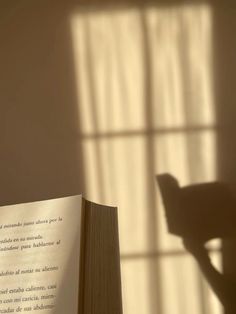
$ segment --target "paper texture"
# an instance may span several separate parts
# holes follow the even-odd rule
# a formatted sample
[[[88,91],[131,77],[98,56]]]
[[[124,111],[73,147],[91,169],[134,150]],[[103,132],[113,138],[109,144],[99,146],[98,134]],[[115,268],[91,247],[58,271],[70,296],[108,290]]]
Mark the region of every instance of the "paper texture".
[[[23,204],[17,205],[0,207],[0,313],[17,313],[50,314],[54,313],[59,314],[77,314],[78,302],[79,262],[82,199],[81,195],[57,199]]]

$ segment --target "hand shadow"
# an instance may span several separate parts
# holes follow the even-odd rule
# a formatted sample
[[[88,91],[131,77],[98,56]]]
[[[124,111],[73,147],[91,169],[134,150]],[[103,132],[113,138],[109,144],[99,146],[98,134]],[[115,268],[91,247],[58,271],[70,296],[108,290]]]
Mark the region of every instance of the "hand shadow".
[[[222,182],[215,182],[192,185],[180,187],[176,178],[166,172],[165,174],[157,175],[157,180],[161,193],[166,215],[168,229],[170,233],[177,235],[183,238],[183,243],[185,247],[192,255],[198,263],[201,270],[213,290],[227,311],[227,313],[236,313],[236,282],[231,278],[219,272],[213,266],[207,251],[204,245],[206,241],[216,238],[232,238],[236,237],[235,223],[236,221],[236,198],[233,192],[232,186]]]

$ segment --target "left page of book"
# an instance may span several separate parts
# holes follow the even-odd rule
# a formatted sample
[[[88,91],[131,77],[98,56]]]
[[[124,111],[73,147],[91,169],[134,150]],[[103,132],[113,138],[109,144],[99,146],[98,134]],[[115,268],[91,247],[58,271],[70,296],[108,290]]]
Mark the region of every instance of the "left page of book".
[[[0,313],[67,314],[78,314],[78,297],[80,246],[80,242],[82,203],[82,195],[68,197],[23,204],[4,206],[0,207]]]

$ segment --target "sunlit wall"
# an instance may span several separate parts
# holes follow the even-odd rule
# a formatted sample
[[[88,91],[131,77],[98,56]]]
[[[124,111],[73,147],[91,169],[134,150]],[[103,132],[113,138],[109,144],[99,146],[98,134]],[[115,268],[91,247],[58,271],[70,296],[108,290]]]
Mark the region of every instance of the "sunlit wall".
[[[181,185],[215,179],[215,133],[216,123],[215,119],[212,74],[212,17],[211,8],[205,5],[164,7],[152,6],[143,7],[98,9],[94,8],[79,8],[71,17],[70,21],[73,46],[78,106],[78,122],[81,129],[77,136],[82,142],[87,197],[95,202],[117,205],[119,209],[124,314],[205,314],[221,314],[221,307],[205,282],[192,259],[184,250],[179,239],[167,233],[160,197],[155,181],[155,173],[170,172],[178,177]],[[219,262],[215,252],[215,263]]]

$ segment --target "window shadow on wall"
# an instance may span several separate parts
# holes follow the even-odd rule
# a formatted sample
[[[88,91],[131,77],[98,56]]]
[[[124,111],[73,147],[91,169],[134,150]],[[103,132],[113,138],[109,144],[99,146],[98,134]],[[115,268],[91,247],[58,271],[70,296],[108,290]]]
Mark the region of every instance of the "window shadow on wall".
[[[33,3],[25,0],[22,5],[12,8],[8,8],[1,25],[0,35],[1,47],[0,53],[1,63],[0,79],[1,83],[0,102],[0,136],[1,140],[0,153],[1,158],[0,169],[1,204],[24,202],[64,196],[85,192],[89,194],[85,186],[85,182],[83,140],[79,107],[80,90],[75,71],[74,54],[69,17],[76,5],[75,1],[38,1]],[[162,308],[161,277],[158,262],[161,258],[159,243],[158,217],[154,208],[156,204],[154,178],[157,169],[170,170],[166,162],[167,158],[161,163],[161,153],[158,160],[159,165],[155,164],[154,153],[163,149],[164,153],[172,151],[166,146],[173,147],[174,137],[165,145],[156,148],[153,139],[171,133],[179,135],[184,132],[193,134],[188,139],[188,144],[202,141],[198,139],[194,142],[194,133],[207,130],[208,126],[184,125],[152,126],[153,116],[157,113],[153,109],[152,65],[149,58],[151,53],[148,45],[145,15],[141,16],[144,48],[143,55],[145,92],[143,96],[144,102],[144,128],[106,132],[99,133],[97,108],[93,78],[93,61],[89,54],[87,63],[91,98],[93,132],[84,137],[88,139],[102,139],[104,135],[110,140],[117,138],[124,142],[122,136],[132,139],[137,135],[145,138],[143,146],[146,156],[144,168],[145,194],[148,204],[143,229],[148,231],[146,237],[150,247],[145,251],[125,251],[124,259],[132,260],[132,255],[145,260],[148,256],[154,256],[147,265],[148,284],[150,309],[158,309],[158,314],[166,314]],[[101,146],[96,140],[93,152],[96,157],[96,183],[103,202],[109,199],[110,190],[105,188],[104,167]],[[228,133],[219,137],[219,152],[219,165],[222,170],[222,159],[224,165],[228,164],[229,152],[231,148],[230,140],[226,146],[225,138],[233,132],[233,126]],[[117,6],[112,4],[89,2],[95,11],[110,9],[116,11]],[[225,110],[218,100],[218,118],[228,125]],[[120,3],[119,8],[138,7],[142,13],[143,4],[132,3]],[[157,4],[162,8],[180,4],[172,1],[163,2]],[[228,92],[231,105],[227,116],[232,117],[233,107],[232,92]],[[189,158],[195,154],[195,145],[187,149]],[[214,33],[223,34],[217,21],[214,27]],[[115,166],[115,153],[109,156],[109,164]],[[189,175],[190,179],[198,178],[198,173],[194,169]],[[224,100],[222,85],[217,94],[224,104]],[[230,69],[231,63],[227,62],[228,66],[225,70],[225,76],[229,73],[234,77]],[[111,89],[107,88],[107,99],[112,103]],[[123,82],[122,95],[127,94],[124,75]],[[184,180],[188,180],[188,170],[182,174]],[[113,190],[114,199],[119,198],[119,192]],[[83,5],[83,12],[89,12],[91,8]],[[177,139],[178,145],[183,151],[182,140]],[[87,50],[91,52],[89,46],[89,38],[86,39]],[[178,163],[172,170],[181,171]],[[230,174],[228,169],[218,172]],[[122,157],[129,163],[125,158],[128,154],[127,150]],[[228,42],[229,52],[233,44]],[[117,180],[113,186],[117,186],[121,181]],[[228,89],[227,79],[223,86]],[[218,43],[218,35],[213,39]],[[111,144],[110,150],[117,148]],[[234,161],[230,157],[232,169]],[[126,223],[124,218],[121,223]],[[227,35],[231,32],[227,29]],[[132,175],[132,169],[128,169]],[[124,237],[129,237],[124,233]]]
[[[164,229],[160,203],[156,198],[154,173],[169,171],[178,175],[182,183],[194,183],[215,179],[215,116],[212,86],[211,49],[211,26],[212,20],[211,9],[201,3],[192,6],[171,2],[154,4],[122,3],[118,5],[94,3],[75,10],[74,25],[76,54],[75,58],[77,77],[83,89],[79,110],[85,121],[81,136],[85,144],[84,149],[86,176],[86,191],[91,198],[102,203],[112,202],[119,206],[122,254],[121,259],[127,280],[123,281],[124,295],[130,311],[167,313],[171,311],[188,312],[188,306],[192,307],[191,302],[186,300],[187,291],[192,291],[195,313],[215,313],[205,284],[177,241],[170,238]],[[140,302],[135,308],[137,294]],[[183,288],[181,276],[185,276]]]

